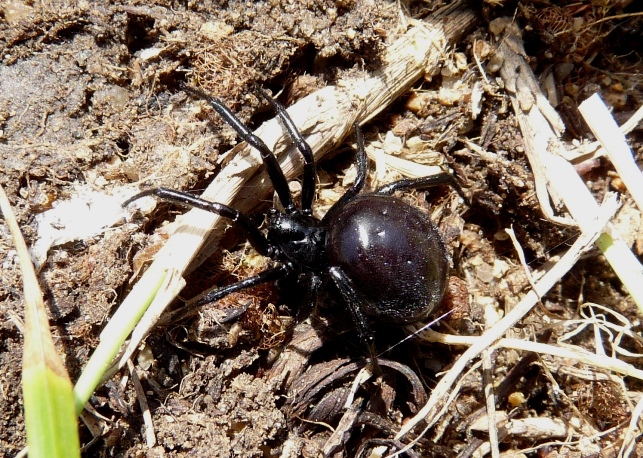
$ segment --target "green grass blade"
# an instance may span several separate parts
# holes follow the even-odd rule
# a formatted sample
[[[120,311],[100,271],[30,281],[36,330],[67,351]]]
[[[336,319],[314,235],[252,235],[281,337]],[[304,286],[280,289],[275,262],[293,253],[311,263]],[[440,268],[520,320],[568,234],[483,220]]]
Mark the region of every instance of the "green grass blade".
[[[80,449],[72,386],[64,365],[56,351],[50,331],[42,296],[27,248],[4,191],[0,186],[0,208],[12,234],[22,270],[25,302],[25,329],[22,374],[22,383],[24,402],[24,410],[29,458],[51,457],[80,457]]]
[[[168,272],[164,271],[157,276],[149,276],[143,281],[139,281],[127,298],[119,307],[102,332],[100,342],[84,368],[74,388],[74,399],[76,415],[79,415],[123,344],[158,293],[166,278]]]
[[[80,457],[80,449],[77,425],[72,393],[72,386],[68,378],[57,373],[46,365],[38,364],[32,364],[27,367],[23,367],[23,387],[25,416],[29,457]]]

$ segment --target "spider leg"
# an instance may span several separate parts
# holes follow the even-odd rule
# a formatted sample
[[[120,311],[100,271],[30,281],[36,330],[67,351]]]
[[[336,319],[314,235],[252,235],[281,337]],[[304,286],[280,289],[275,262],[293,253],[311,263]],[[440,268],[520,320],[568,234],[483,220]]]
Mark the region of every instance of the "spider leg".
[[[282,264],[266,270],[256,275],[237,282],[211,291],[203,295],[198,296],[186,302],[184,306],[176,311],[171,317],[169,321],[175,321],[181,319],[200,306],[217,301],[232,293],[253,287],[262,284],[282,279],[290,273],[291,267],[287,264]]]
[[[270,268],[256,275],[214,290],[187,301],[185,307],[188,308],[195,308],[213,302],[217,301],[230,294],[235,292],[262,284],[278,280],[284,278],[291,271],[291,267],[287,264],[280,264],[280,265]]]
[[[301,304],[298,304],[296,312],[296,322],[301,322],[311,314],[317,302],[318,297],[322,282],[321,278],[317,275],[309,272],[304,272],[297,279],[302,286],[304,291],[300,299]]]
[[[299,131],[287,112],[284,106],[278,102],[260,88],[255,89],[265,100],[269,102],[273,109],[277,114],[289,136],[303,157],[304,159],[303,180],[301,202],[301,209],[304,214],[308,215],[312,214],[312,206],[315,190],[315,176],[316,166],[313,152]]]
[[[449,172],[443,172],[435,175],[413,179],[404,179],[393,182],[383,186],[375,191],[376,194],[387,195],[392,195],[395,191],[412,189],[419,190],[423,190],[432,187],[442,185],[451,185],[467,203],[469,200],[464,193],[458,181]]]
[[[328,211],[322,220],[322,224],[328,221],[328,220],[332,214],[343,206],[362,190],[366,182],[367,166],[367,158],[365,150],[363,134],[359,126],[356,122],[354,125],[356,135],[357,145],[356,164],[357,162],[357,174],[354,183]]]
[[[123,205],[125,207],[135,200],[149,195],[153,195],[166,201],[185,205],[220,215],[221,216],[230,220],[234,226],[241,230],[255,250],[260,254],[267,257],[272,257],[275,253],[275,249],[248,216],[231,207],[220,203],[210,202],[183,192],[182,192],[161,187],[147,190],[135,195],[127,200]]]
[[[351,313],[363,345],[367,348],[371,362],[372,368],[375,373],[381,372],[378,362],[374,344],[374,335],[370,326],[366,318],[361,309],[359,300],[351,281],[340,267],[330,267],[329,272],[330,276],[339,291],[341,296]]]
[[[209,102],[213,108],[237,133],[246,142],[259,151],[266,169],[274,188],[285,211],[289,214],[296,212],[288,184],[284,174],[274,154],[261,139],[252,132],[221,100],[204,92],[188,86],[184,86],[185,90]]]

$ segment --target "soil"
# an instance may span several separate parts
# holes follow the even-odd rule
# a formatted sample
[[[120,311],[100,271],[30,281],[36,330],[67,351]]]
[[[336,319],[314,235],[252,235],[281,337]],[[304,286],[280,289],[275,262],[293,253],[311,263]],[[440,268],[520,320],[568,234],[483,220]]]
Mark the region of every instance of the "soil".
[[[210,112],[199,110],[181,85],[189,84],[220,98],[252,128],[270,115],[252,90],[256,85],[272,90],[286,106],[351,72],[378,68],[380,52],[403,30],[402,12],[420,20],[439,7],[438,2],[389,2],[382,0],[310,1],[85,2],[11,0],[0,6],[0,183],[8,195],[29,246],[39,237],[36,216],[76,194],[81,186],[107,193],[134,182],[192,191],[202,190],[218,171],[217,158],[237,141],[233,130]],[[156,443],[149,447],[139,401],[125,370],[100,387],[90,401],[102,432],[95,438],[83,422],[79,424],[84,456],[210,457],[351,456],[391,441],[400,425],[417,411],[440,376],[463,350],[460,346],[426,345],[412,339],[384,356],[382,381],[360,387],[349,410],[356,412],[350,427],[340,425],[350,386],[364,356],[349,315],[326,294],[310,319],[295,326],[296,309],[270,284],[203,310],[199,317],[154,329],[135,363],[151,411]],[[463,96],[447,103],[438,92],[450,78],[446,72],[422,81],[363,129],[368,144],[394,139],[421,139],[425,162],[438,155],[464,187],[470,203],[445,190],[410,196],[414,203],[431,211],[452,250],[453,280],[443,311],[455,306],[458,311],[436,328],[444,333],[480,334],[491,312],[502,315],[529,290],[529,282],[504,229],[512,226],[533,270],[555,261],[577,237],[578,229],[556,225],[542,216],[521,135],[502,89],[492,78],[474,119]],[[599,90],[621,124],[643,103],[640,89],[643,70],[639,47],[643,21],[635,2],[612,0],[603,2],[480,2],[478,27],[446,57],[445,68],[463,57],[471,81],[481,79],[472,51],[476,43],[493,43],[487,26],[495,17],[513,16],[524,29],[525,46],[536,75],[562,68],[557,84],[569,140],[592,137],[578,115],[577,103]],[[163,204],[143,223],[121,224],[102,233],[52,246],[38,273],[55,341],[72,380],[76,380],[98,342],[100,331],[132,285],[131,281],[164,239],[155,231],[183,209]],[[498,408],[515,417],[584,418],[601,436],[591,437],[585,428],[570,441],[546,436],[507,436],[499,444],[504,452],[523,450],[527,456],[616,456],[642,387],[635,379],[587,378],[565,368],[584,369],[582,365],[505,350],[495,353],[493,375],[499,381],[512,381],[498,397]],[[637,308],[599,251],[587,254],[514,332],[518,337],[552,343],[567,331],[544,318],[575,319],[584,304],[600,304],[630,320],[634,334],[641,331]],[[23,315],[22,281],[8,227],[0,223],[0,351],[0,456],[15,456],[25,445],[21,384],[22,335],[14,317]],[[465,456],[478,439],[470,425],[485,403],[479,371],[463,379],[456,403],[415,447],[416,456]],[[247,277],[265,268],[265,262],[231,233],[220,251],[190,276],[183,297],[190,298],[209,287]],[[351,185],[353,151],[345,147],[319,167],[320,200]],[[599,202],[608,189],[622,191],[618,176],[604,158],[578,169]],[[643,229],[634,207],[628,242],[640,260],[643,253]],[[383,350],[403,339],[404,331],[375,327],[378,348]],[[225,308],[244,307],[248,311],[222,331],[217,313]],[[638,164],[643,160],[641,125],[627,136]],[[574,337],[572,343],[592,349],[593,333],[586,329]],[[641,341],[624,338],[623,347],[641,355]],[[466,139],[493,153],[493,160],[468,148]],[[415,149],[404,147],[401,154],[418,160]],[[589,25],[576,34],[568,31],[577,23]],[[289,353],[295,342],[306,351]],[[333,430],[346,432],[341,439],[333,438]],[[624,193],[625,209],[633,207]]]

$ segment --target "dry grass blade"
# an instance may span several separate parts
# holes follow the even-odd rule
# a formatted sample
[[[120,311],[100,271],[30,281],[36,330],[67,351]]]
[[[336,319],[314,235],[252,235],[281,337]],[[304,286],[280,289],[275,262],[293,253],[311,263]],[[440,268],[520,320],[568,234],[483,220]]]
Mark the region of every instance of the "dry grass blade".
[[[449,372],[440,380],[428,402],[421,412],[404,426],[396,437],[401,438],[423,419],[428,423],[427,429],[434,424],[447,407],[450,389],[470,361],[481,354],[485,349],[499,344],[498,339],[530,310],[533,306],[575,263],[581,254],[590,248],[590,244],[595,242],[629,290],[635,302],[640,305],[637,290],[643,283],[643,271],[635,260],[631,263],[624,262],[634,257],[632,253],[614,233],[609,222],[618,207],[615,194],[608,196],[602,206],[598,204],[572,166],[557,152],[566,150],[559,138],[561,128],[557,116],[552,115],[553,110],[541,94],[535,77],[524,60],[520,31],[511,20],[497,20],[503,33],[498,50],[503,62],[500,72],[503,78],[524,138],[525,149],[536,178],[537,194],[543,211],[548,218],[559,223],[579,226],[583,232],[581,236],[559,262],[538,281],[528,295],[496,325],[473,343],[471,347],[459,358]],[[620,360],[600,354],[602,349],[596,348],[596,354],[576,349],[565,349],[558,347],[541,348],[532,342],[520,342],[502,339],[503,343],[528,351],[541,351],[565,358],[571,358],[618,373],[639,378],[643,373],[635,367]],[[557,216],[550,204],[550,198],[555,205],[564,204],[572,218]],[[628,286],[633,276],[637,280]],[[630,266],[624,270],[623,264]]]
[[[639,209],[643,212],[643,176],[622,133],[611,114],[597,93],[589,98],[579,105],[579,110],[592,131],[606,150],[607,156],[616,169]],[[618,274],[639,307],[639,309],[643,314],[643,290],[641,283],[643,268],[632,256],[619,256],[618,265]],[[613,265],[616,271],[617,266]]]
[[[541,207],[548,218],[559,223],[577,225],[584,231],[593,224],[599,210],[599,205],[581,178],[570,163],[564,159],[566,147],[560,139],[558,134],[559,130],[552,124],[546,102],[526,106],[519,92],[508,92],[523,136],[526,153],[535,175],[537,192]],[[596,243],[629,292],[639,309],[643,311],[643,268],[632,252],[613,227],[609,225]],[[530,87],[539,92],[531,97],[542,101],[542,95],[536,83],[536,77],[524,61],[522,42],[515,38],[522,36],[516,25],[506,20],[504,31],[498,52],[502,53],[505,67],[514,68],[521,67],[519,74],[507,72],[515,80],[511,84],[516,87]],[[551,199],[554,203],[564,205],[572,218],[562,218],[554,214],[549,203]],[[618,150],[622,150],[622,141],[613,140],[609,143],[621,145]],[[506,43],[513,43],[512,48]]]
[[[519,304],[489,330],[482,335],[454,364],[435,387],[428,402],[415,417],[406,423],[395,438],[400,439],[414,428],[420,422],[425,420],[428,424],[427,429],[437,421],[441,411],[445,410],[448,405],[442,401],[449,398],[449,391],[469,363],[497,341],[517,322],[525,316],[545,293],[573,266],[582,254],[587,251],[599,236],[608,222],[613,216],[617,208],[616,200],[612,198],[603,204],[600,217],[594,223],[590,230],[584,231],[581,235],[555,266],[546,273],[536,284],[536,288],[528,293]]]

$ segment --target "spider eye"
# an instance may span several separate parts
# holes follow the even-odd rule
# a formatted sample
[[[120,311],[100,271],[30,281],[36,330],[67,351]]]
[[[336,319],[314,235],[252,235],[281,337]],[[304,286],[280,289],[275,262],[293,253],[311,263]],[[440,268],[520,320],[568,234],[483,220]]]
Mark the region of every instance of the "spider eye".
[[[292,221],[283,221],[278,229],[288,241],[293,242],[301,242],[306,240],[308,231],[303,227],[299,224]]]

